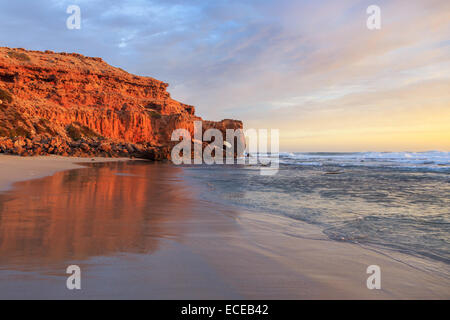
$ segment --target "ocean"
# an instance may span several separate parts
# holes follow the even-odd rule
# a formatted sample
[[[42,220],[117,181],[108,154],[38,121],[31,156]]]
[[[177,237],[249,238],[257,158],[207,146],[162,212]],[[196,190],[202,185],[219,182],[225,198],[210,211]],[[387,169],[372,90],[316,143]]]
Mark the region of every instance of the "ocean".
[[[372,152],[350,153],[279,153],[279,171],[271,176],[260,175],[260,165],[239,165],[185,166],[186,173],[192,180],[205,187],[203,196],[206,200],[287,217],[320,226],[330,239],[350,242],[385,248],[450,264],[450,152]]]

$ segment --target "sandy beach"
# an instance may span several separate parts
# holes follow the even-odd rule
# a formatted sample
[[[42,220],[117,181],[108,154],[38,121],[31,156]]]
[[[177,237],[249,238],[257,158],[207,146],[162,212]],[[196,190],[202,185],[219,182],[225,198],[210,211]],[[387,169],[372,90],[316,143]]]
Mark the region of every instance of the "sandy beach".
[[[9,189],[13,183],[48,176],[60,171],[81,168],[83,167],[78,163],[89,163],[97,161],[103,162],[120,161],[128,161],[128,158],[103,158],[95,157],[91,158],[81,157],[42,156],[38,157],[23,157],[8,155],[0,155],[0,192]]]
[[[105,159],[48,157],[27,158],[0,155],[0,283],[0,298],[83,299],[105,298],[118,299],[412,299],[450,299],[450,269],[446,264],[355,244],[329,240],[318,227],[283,217],[222,206],[198,198],[199,189],[183,179],[183,169],[167,164],[135,161],[127,162]],[[65,288],[65,268],[73,263],[82,268],[82,290],[70,291]],[[366,286],[368,265],[378,265],[381,269],[381,290],[369,290]]]

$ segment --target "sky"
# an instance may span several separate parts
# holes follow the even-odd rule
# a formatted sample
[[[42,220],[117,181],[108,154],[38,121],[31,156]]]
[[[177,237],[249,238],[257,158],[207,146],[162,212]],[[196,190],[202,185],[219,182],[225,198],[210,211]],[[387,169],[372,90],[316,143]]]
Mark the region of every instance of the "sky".
[[[9,1],[1,0],[0,5],[0,46],[17,47],[33,50],[51,50],[59,52],[76,52],[90,56],[101,57],[110,64],[141,76],[150,76],[169,83],[169,91],[176,100],[196,106],[197,114],[210,121],[230,118],[243,120],[246,128],[278,129],[280,133],[280,150],[285,151],[422,151],[433,150],[450,151],[450,0],[372,0],[368,1],[330,0],[242,0],[236,1],[178,0],[73,0]],[[66,26],[68,5],[78,5],[81,10],[81,29],[69,30]],[[366,11],[371,4],[380,7],[381,29],[369,31],[366,22],[370,15]]]

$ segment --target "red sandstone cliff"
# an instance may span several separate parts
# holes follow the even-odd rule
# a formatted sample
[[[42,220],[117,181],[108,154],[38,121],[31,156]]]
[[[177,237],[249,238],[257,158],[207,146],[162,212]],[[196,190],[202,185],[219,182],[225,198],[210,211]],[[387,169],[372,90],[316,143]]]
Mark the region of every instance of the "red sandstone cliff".
[[[167,90],[168,84],[150,77],[135,76],[119,68],[112,67],[99,58],[87,57],[77,54],[31,51],[20,49],[0,48],[0,152],[24,155],[54,154],[67,155],[92,155],[115,156],[134,155],[157,159],[169,158],[170,152],[172,130],[184,127],[193,133],[193,121],[203,120],[195,114],[195,107],[173,100]],[[203,126],[216,128],[220,130],[242,128],[242,121],[224,120],[220,122],[205,121]]]

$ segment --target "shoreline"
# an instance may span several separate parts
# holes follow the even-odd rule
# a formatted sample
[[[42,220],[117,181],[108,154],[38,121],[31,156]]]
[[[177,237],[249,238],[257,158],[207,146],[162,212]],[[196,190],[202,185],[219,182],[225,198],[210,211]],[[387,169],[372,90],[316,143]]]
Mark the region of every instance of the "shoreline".
[[[126,181],[139,187],[152,180],[148,190],[166,198],[156,201],[151,210],[152,228],[148,231],[151,244],[142,243],[135,249],[136,236],[141,242],[142,236],[133,231],[134,225],[139,231],[149,218],[122,217],[118,222],[119,237],[114,238],[115,245],[109,243],[102,247],[103,233],[94,234],[95,253],[89,252],[69,259],[51,255],[50,263],[41,257],[27,257],[27,268],[40,270],[46,265],[74,263],[82,265],[89,280],[86,290],[73,294],[38,274],[27,280],[20,267],[0,266],[0,292],[0,297],[13,298],[82,298],[218,299],[450,299],[448,266],[431,263],[427,260],[364,247],[355,244],[330,240],[316,226],[284,217],[257,212],[251,212],[197,199],[197,187],[182,177],[182,170],[169,165],[148,163],[144,166],[137,165],[121,166],[119,172],[114,178],[121,183]],[[64,172],[73,169],[89,169],[81,163],[117,162],[131,159],[77,158],[47,157],[23,158],[13,156],[0,156],[0,192],[17,182],[9,193],[18,196],[33,193],[43,195],[44,186],[54,186],[52,180],[63,181]],[[368,265],[380,265],[382,290],[369,290],[366,286]],[[93,184],[104,182],[108,189],[106,194],[123,206],[117,210],[121,213],[128,206],[111,193],[111,172],[107,171],[103,179],[95,178]],[[0,246],[0,257],[4,253],[16,256],[15,240],[11,249]],[[109,221],[108,215],[101,221],[90,221],[89,230]],[[73,209],[75,218],[91,207],[87,206]],[[46,238],[44,254],[56,245]],[[44,274],[57,274],[56,278],[65,277],[65,273],[45,270]],[[171,188],[168,193],[158,194],[160,186]],[[64,219],[71,213],[56,211],[60,215],[57,220]],[[54,239],[64,243],[65,232]],[[129,185],[118,185],[118,193],[122,192]],[[27,211],[26,222],[33,218],[33,213]],[[164,200],[174,198],[175,207]],[[44,284],[51,289],[43,293],[41,288]],[[141,166],[147,175],[139,176]],[[443,266],[442,274],[434,270]],[[16,205],[17,212],[26,212]],[[98,198],[104,199],[105,194],[101,193]],[[137,191],[129,191],[133,197]],[[104,209],[97,214],[109,212]],[[80,195],[73,195],[79,201]],[[106,289],[103,283],[110,283]],[[145,197],[153,197],[144,192]],[[131,242],[131,247],[123,246]],[[92,173],[99,169],[91,168]],[[15,231],[8,229],[10,235]]]
[[[450,291],[449,266],[443,263],[404,254],[383,248],[375,248],[347,242],[333,241],[323,234],[320,227],[285,217],[276,216],[265,213],[247,211],[238,218],[238,224],[243,227],[248,238],[262,254],[272,258],[294,274],[292,279],[299,275],[304,276],[312,285],[309,293],[305,294],[294,291],[293,296],[297,295],[301,299],[449,299]],[[369,275],[366,271],[369,265],[379,265],[381,270],[381,290],[369,290],[366,286],[366,282]],[[291,299],[287,296],[283,299]]]

